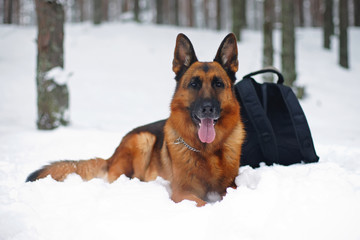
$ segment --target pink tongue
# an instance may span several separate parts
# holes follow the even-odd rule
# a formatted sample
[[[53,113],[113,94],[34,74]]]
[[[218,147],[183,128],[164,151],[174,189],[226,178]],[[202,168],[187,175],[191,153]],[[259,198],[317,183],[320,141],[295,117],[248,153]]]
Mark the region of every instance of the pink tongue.
[[[215,132],[213,119],[209,118],[203,118],[205,119],[201,119],[200,129],[199,129],[198,133],[199,139],[200,137],[201,142],[206,143],[210,143],[214,141],[216,133]]]

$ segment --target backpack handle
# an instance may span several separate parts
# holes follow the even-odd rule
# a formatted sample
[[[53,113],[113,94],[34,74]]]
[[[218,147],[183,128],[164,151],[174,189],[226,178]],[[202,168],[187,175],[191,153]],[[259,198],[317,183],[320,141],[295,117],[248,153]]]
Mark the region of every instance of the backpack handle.
[[[282,74],[277,70],[273,68],[266,68],[258,71],[252,72],[244,76],[243,79],[250,78],[250,77],[258,74],[267,73],[273,73],[277,75],[278,79],[277,84],[282,84],[284,83],[284,79]]]

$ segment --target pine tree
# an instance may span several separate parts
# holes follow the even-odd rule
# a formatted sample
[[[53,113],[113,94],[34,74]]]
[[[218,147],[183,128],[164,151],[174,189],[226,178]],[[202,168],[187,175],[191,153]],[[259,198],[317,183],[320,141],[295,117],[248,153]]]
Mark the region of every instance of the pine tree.
[[[63,6],[56,1],[51,1],[35,0],[36,7],[38,30],[37,44],[38,48],[37,63],[37,73],[36,77],[37,87],[37,98],[38,114],[37,125],[39,129],[53,129],[61,125],[67,125],[69,121],[67,114],[69,103],[68,89],[66,84],[57,84],[54,79],[50,79],[45,75],[48,71],[56,67],[63,68],[64,63],[63,52],[64,26],[64,13]]]

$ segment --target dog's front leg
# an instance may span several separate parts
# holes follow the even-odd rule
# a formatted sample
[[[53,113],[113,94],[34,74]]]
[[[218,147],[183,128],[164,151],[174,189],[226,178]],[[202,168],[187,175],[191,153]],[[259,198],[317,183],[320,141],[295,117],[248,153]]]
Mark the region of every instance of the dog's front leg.
[[[171,198],[173,201],[177,203],[182,201],[185,200],[195,201],[197,203],[197,207],[201,207],[205,205],[206,203],[207,202],[201,199],[195,195],[191,193],[183,191],[176,190],[174,191],[173,192]]]

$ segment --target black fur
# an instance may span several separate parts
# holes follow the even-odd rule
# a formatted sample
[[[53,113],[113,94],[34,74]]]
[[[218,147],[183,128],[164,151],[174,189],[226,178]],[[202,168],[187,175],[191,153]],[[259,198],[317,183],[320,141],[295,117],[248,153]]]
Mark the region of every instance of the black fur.
[[[32,173],[27,177],[26,182],[34,182],[40,174],[41,173],[43,169],[38,169],[40,170],[37,170]]]
[[[166,122],[166,118],[165,120],[162,120],[152,123],[136,128],[129,133],[130,134],[145,132],[148,132],[156,136],[156,141],[155,145],[159,145],[160,149],[163,144],[164,138],[164,127]]]

